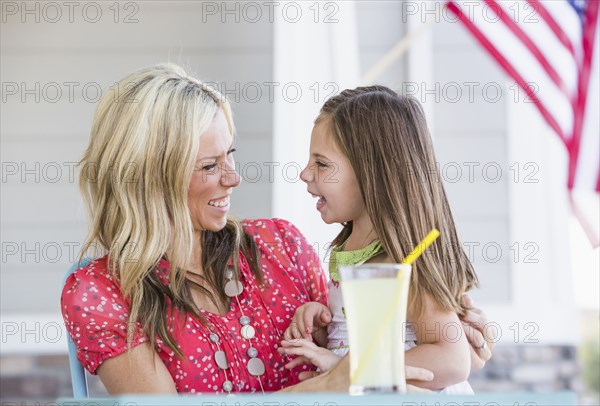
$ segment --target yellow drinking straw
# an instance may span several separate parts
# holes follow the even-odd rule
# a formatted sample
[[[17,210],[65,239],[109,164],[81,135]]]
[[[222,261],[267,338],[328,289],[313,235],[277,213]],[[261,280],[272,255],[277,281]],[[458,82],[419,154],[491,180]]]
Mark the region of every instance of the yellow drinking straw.
[[[385,329],[392,319],[400,301],[401,292],[399,290],[392,301],[393,305],[389,310],[378,332],[375,336],[365,355],[354,372],[351,377],[351,383],[355,381],[357,377],[361,375],[368,361],[372,356],[378,342]],[[421,256],[424,251],[440,236],[440,232],[434,228],[427,235],[403,260],[402,264],[412,265],[417,258]],[[399,280],[401,276],[401,272],[398,272],[397,277]]]
[[[412,252],[408,254],[402,262],[402,264],[407,264],[412,265],[417,258],[440,236],[440,232],[434,228],[427,235]]]

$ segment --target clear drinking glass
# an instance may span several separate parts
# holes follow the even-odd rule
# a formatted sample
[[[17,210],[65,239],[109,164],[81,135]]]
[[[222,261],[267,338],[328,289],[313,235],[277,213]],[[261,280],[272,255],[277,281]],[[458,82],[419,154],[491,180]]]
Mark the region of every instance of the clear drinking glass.
[[[349,336],[350,354],[351,394],[361,394],[367,392],[406,392],[404,353],[405,329],[411,265],[403,264],[368,264],[340,267],[341,286]]]

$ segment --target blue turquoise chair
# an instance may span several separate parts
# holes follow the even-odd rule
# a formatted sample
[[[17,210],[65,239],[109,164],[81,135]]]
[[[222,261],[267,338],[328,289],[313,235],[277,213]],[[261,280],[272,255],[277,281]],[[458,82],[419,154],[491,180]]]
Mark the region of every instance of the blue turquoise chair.
[[[85,370],[78,360],[76,354],[76,347],[69,334],[67,335],[69,359],[73,393],[73,398],[88,398],[88,385]],[[88,258],[84,258],[79,262],[74,263],[67,272],[63,281],[63,287],[69,275],[78,269],[87,266],[92,260]]]

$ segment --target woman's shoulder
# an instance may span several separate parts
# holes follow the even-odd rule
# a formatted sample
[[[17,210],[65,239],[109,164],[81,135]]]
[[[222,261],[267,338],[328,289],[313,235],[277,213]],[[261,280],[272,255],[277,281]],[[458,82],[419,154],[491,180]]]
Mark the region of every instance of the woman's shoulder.
[[[279,218],[261,218],[257,219],[245,219],[241,222],[245,231],[252,235],[257,236],[290,237],[303,237],[297,227],[287,220]]]
[[[117,275],[109,270],[108,255],[92,260],[83,266],[76,269],[67,277],[63,289],[63,295],[71,289],[81,284],[91,285],[103,289],[110,291],[116,289],[116,293],[120,293],[119,281]],[[169,263],[165,259],[161,258],[156,266],[156,270],[161,281],[167,285],[169,282]]]
[[[110,295],[113,299],[121,295],[117,279],[108,268],[108,260],[106,256],[94,260],[82,267],[78,268],[68,276],[63,287],[61,298],[62,302],[70,301],[85,302],[94,298],[100,295]]]
[[[61,306],[61,311],[67,327],[72,334],[77,334],[77,329],[87,326],[101,326],[106,330],[117,330],[122,329],[121,323],[127,320],[129,306],[122,294],[118,284],[108,268],[107,257],[102,257],[94,260],[90,263],[76,270],[67,278],[63,288],[60,300]]]
[[[316,261],[318,264],[318,258],[312,247],[298,229],[290,222],[286,220],[278,218],[270,219],[251,219],[243,220],[243,226],[245,231],[253,238],[259,249],[266,259],[279,262],[279,264],[292,265],[301,267],[305,266],[307,261]]]
[[[278,286],[288,292],[292,292],[304,301],[317,301],[327,304],[327,283],[318,254],[313,247],[292,223],[284,219],[275,218],[271,219],[259,219],[243,220],[244,230],[251,235],[258,247],[261,256],[260,260],[262,269],[269,284]]]
[[[94,260],[88,264],[75,270],[66,280],[61,297],[61,310],[65,325],[70,336],[77,348],[77,357],[79,361],[88,371],[95,374],[98,367],[106,358],[113,358],[125,352],[129,348],[147,340],[139,326],[135,330],[133,339],[128,338],[129,316],[129,303],[122,295],[117,279],[109,269],[107,257],[102,257]]]
[[[66,278],[65,286],[77,282],[85,281],[96,282],[114,282],[114,278],[109,271],[108,266],[108,256],[102,257],[89,261],[83,266],[77,268]]]

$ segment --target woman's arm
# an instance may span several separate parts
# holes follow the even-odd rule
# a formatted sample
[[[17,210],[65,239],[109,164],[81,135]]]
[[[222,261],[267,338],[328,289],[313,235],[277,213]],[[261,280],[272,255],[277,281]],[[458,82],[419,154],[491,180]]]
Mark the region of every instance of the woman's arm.
[[[149,343],[143,343],[114,358],[108,358],[97,368],[97,373],[108,392],[112,395],[131,393],[160,393],[173,394],[177,393],[175,384],[165,365],[156,353],[151,347]]]
[[[337,392],[348,393],[350,384],[350,369],[349,356],[344,356],[337,365],[327,372],[320,374],[316,372],[312,372],[314,377],[303,381],[295,385],[285,388],[279,392]],[[406,366],[406,379],[415,382],[424,382],[433,380],[433,374],[429,371],[425,369],[408,366]],[[422,390],[409,384],[407,389],[409,393],[416,392],[422,392]],[[306,374],[311,374],[311,372],[306,372]]]
[[[427,369],[433,372],[435,377],[431,382],[411,382],[409,383],[429,389],[437,390],[466,380],[470,374],[471,358],[470,347],[467,339],[463,331],[462,325],[455,312],[440,310],[431,297],[425,295],[423,299],[423,310],[421,315],[410,321],[417,338],[418,346],[406,352],[406,364]]]
[[[152,350],[148,343],[143,343],[116,357],[105,360],[98,369],[98,374],[110,395],[133,393],[156,393],[173,394],[177,393],[176,388],[171,376],[162,361]],[[280,392],[348,392],[350,383],[349,376],[349,357],[345,356],[338,364],[329,371],[284,389]],[[424,369],[406,366],[406,378],[415,381],[429,381],[434,378],[431,372]],[[414,392],[419,390],[409,385],[409,392]]]
[[[280,391],[283,392],[348,392],[350,384],[349,374],[349,357],[345,356],[341,361],[330,370],[321,374],[315,373],[314,377],[310,379],[307,379],[295,385],[286,388]]]

